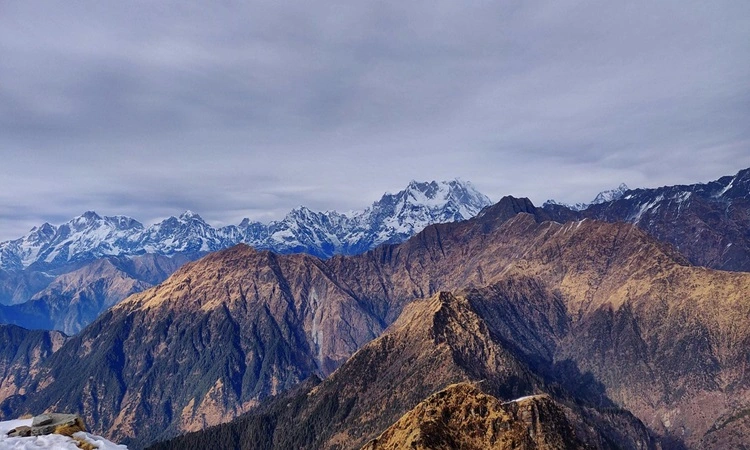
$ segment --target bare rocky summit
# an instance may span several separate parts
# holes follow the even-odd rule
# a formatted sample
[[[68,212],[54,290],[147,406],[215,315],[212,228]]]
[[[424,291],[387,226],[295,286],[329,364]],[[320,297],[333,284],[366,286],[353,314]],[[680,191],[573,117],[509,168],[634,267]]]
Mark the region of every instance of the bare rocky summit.
[[[591,448],[576,438],[574,427],[568,420],[563,407],[544,394],[529,396],[513,401],[505,402],[486,394],[471,384],[464,383],[452,385],[432,395],[407,413],[378,437],[365,445],[362,450],[398,450],[402,449],[433,450],[441,449],[494,450],[526,450],[539,449],[580,450]]]

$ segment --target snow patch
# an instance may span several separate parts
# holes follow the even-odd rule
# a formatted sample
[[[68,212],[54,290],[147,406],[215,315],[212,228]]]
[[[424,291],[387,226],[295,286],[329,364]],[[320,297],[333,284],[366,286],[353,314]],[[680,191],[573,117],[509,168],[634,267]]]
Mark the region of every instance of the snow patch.
[[[542,394],[534,394],[536,395],[531,395],[525,396],[512,400],[503,403],[503,404],[507,404],[520,402],[531,399],[543,397],[545,396]]]
[[[31,426],[33,419],[23,419],[0,422],[0,450],[42,450],[46,449],[67,450],[80,450],[77,444],[77,441],[69,437],[55,434],[41,436],[23,437],[8,437],[7,433],[11,430],[20,426]],[[73,436],[91,444],[102,450],[127,450],[127,446],[115,444],[99,436],[84,432],[76,432]]]
[[[663,200],[664,200],[664,194],[658,196],[652,201],[644,204],[640,207],[638,212],[627,220],[629,222],[635,223],[639,222],[640,218],[647,212],[652,208]]]
[[[735,177],[733,177],[729,184],[718,193],[715,197],[720,197],[722,196],[729,190],[733,187],[733,184],[736,179],[736,175]]]

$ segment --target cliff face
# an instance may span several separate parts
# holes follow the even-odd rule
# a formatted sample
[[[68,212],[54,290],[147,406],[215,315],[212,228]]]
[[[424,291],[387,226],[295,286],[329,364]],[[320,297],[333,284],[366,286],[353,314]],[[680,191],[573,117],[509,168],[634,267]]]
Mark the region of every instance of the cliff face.
[[[49,357],[61,348],[68,338],[64,334],[54,331],[31,331],[12,325],[0,325],[0,381],[0,402],[17,395],[23,395],[27,393],[27,386],[31,379],[38,374],[40,369]],[[4,409],[12,409],[13,402],[4,404]]]
[[[656,448],[645,427],[629,413],[614,409],[606,413],[571,400],[566,391],[538,374],[498,340],[464,297],[442,292],[429,299],[411,303],[392,326],[380,337],[360,349],[342,366],[323,382],[296,395],[275,400],[233,422],[156,445],[154,449],[201,448],[211,444],[227,448],[355,449],[366,444],[366,448],[404,448],[405,442],[435,448],[510,448],[514,445],[526,445],[519,448],[603,448],[644,449]],[[510,399],[541,393],[548,389],[567,399],[567,406],[559,404],[546,394],[504,404],[495,397]],[[485,394],[470,383],[478,383]]]
[[[400,316],[412,314],[406,305],[444,290],[462,291],[482,325],[461,340],[472,352],[434,356],[439,360],[467,357],[461,373],[447,372],[440,382],[459,382],[467,372],[477,377],[486,372],[486,362],[471,361],[481,354],[484,361],[521,361],[520,372],[536,375],[500,380],[495,388],[501,397],[538,378],[556,383],[595,406],[623,406],[662,435],[697,446],[707,432],[722,436],[722,423],[738,423],[748,404],[748,349],[750,275],[693,267],[671,247],[661,244],[633,225],[583,221],[564,224],[550,222],[528,206],[526,201],[507,198],[469,222],[432,226],[400,246],[385,246],[355,257],[335,257],[325,261],[302,255],[281,256],[240,246],[208,256],[179,270],[162,285],[135,295],[113,308],[50,358],[30,385],[36,393],[14,400],[18,411],[51,405],[78,409],[95,428],[105,430],[118,440],[133,439],[146,422],[154,434],[137,436],[140,442],[229,420],[270,395],[279,393],[311,375],[328,375]],[[416,390],[410,408],[443,385],[430,385],[428,372],[411,386]],[[487,333],[501,346],[490,354],[470,343],[477,334]],[[72,380],[62,375],[69,370],[82,375]],[[399,349],[407,355],[412,346]]]

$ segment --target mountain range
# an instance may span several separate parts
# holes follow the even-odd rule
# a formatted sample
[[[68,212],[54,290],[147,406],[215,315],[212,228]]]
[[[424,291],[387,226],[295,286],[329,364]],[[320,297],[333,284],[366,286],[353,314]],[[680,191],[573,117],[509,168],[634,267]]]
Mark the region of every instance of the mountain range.
[[[0,330],[13,345],[0,351],[0,411],[6,418],[51,409],[79,412],[96,431],[137,448],[192,431],[154,448],[200,448],[207,441],[238,443],[228,448],[393,448],[403,439],[422,449],[436,442],[485,447],[491,437],[494,448],[613,448],[712,449],[737,448],[750,440],[750,354],[750,310],[747,265],[750,169],[706,184],[623,191],[579,211],[551,202],[538,209],[528,199],[505,197],[468,220],[429,225],[401,244],[384,244],[360,254],[320,258],[306,253],[282,254],[241,244],[208,254],[196,261],[178,264],[175,258],[192,259],[187,253],[106,256],[78,266],[49,286],[47,305],[54,296],[78,315],[86,302],[112,306],[74,336],[0,324]],[[154,287],[139,285],[121,273],[136,273]],[[120,302],[113,298],[144,288]],[[96,297],[105,290],[115,297]]]
[[[282,255],[238,245],[184,265],[163,283],[120,302],[34,367],[5,381],[0,411],[13,416],[50,407],[80,412],[96,431],[138,448],[153,441],[227,422],[237,416],[256,425],[249,430],[260,448],[284,448],[279,442],[302,442],[310,448],[355,448],[376,438],[405,416],[409,426],[423,427],[407,415],[433,394],[456,383],[478,383],[483,393],[504,402],[528,395],[549,395],[552,403],[542,407],[569,412],[553,420],[561,427],[572,427],[583,448],[649,447],[658,440],[663,448],[726,448],[749,437],[750,381],[744,369],[748,365],[750,275],[695,267],[671,244],[660,242],[633,224],[586,220],[558,223],[526,199],[506,197],[471,220],[430,226],[402,244],[382,246],[359,255],[320,259],[306,254]],[[293,398],[283,396],[305,379],[326,379]],[[528,422],[507,424],[524,435]],[[267,401],[270,396],[282,396],[281,404]]]
[[[59,227],[46,223],[32,229],[29,234],[18,239],[0,243],[0,269],[8,271],[31,269],[54,273],[67,266],[109,256],[134,256],[148,253],[169,256],[177,254],[199,255],[244,243],[259,249],[268,249],[278,253],[306,253],[323,258],[339,254],[357,254],[382,244],[402,242],[430,224],[461,220],[472,217],[492,202],[467,182],[455,180],[446,182],[410,182],[407,188],[395,194],[387,193],[379,200],[363,211],[349,213],[327,212],[315,212],[303,206],[292,210],[283,220],[264,224],[244,219],[240,224],[214,228],[195,213],[187,211],[178,217],[171,217],[146,228],[137,220],[123,216],[100,216],[91,210]]]
[[[559,205],[547,202],[541,209],[548,219],[562,222],[587,218],[610,222],[626,222],[635,224],[658,240],[671,244],[694,264],[717,269],[735,271],[750,271],[750,169],[743,169],[733,176],[726,176],[707,183],[670,186],[651,189],[615,190],[610,200],[599,203],[594,202],[585,209],[578,211]]]
[[[25,237],[0,244],[0,260],[6,269],[0,269],[0,323],[10,323],[34,329],[56,329],[69,334],[77,333],[106,309],[131,294],[158,284],[181,265],[206,253],[242,242],[281,253],[303,252],[325,258],[335,254],[356,254],[383,243],[401,242],[429,224],[467,219],[478,213],[490,201],[469,183],[454,180],[450,182],[411,183],[398,194],[386,194],[369,208],[359,213],[315,212],[303,207],[292,210],[284,220],[266,225],[245,220],[238,226],[213,228],[191,211],[145,228],[139,222],[123,216],[101,217],[91,211],[58,227],[47,224],[38,227]],[[694,264],[725,270],[750,271],[750,217],[748,213],[750,193],[750,170],[705,184],[629,190],[623,183],[616,189],[601,192],[590,203],[569,205],[547,200],[540,209],[530,203],[519,206],[551,220],[562,222],[587,218],[611,222],[626,221],[637,225],[659,240],[672,244]]]
[[[131,294],[158,284],[184,263],[211,252],[242,243],[280,253],[306,253],[326,258],[336,254],[357,254],[381,244],[402,242],[430,224],[467,219],[476,214],[491,201],[467,182],[455,180],[446,182],[413,182],[396,194],[387,194],[363,211],[345,214],[334,212],[315,212],[303,207],[294,209],[282,220],[265,225],[245,219],[237,226],[215,228],[191,211],[147,227],[134,219],[122,216],[103,217],[90,211],[58,227],[45,223],[21,238],[0,243],[0,323],[11,323],[34,329],[57,329],[70,334],[77,333],[106,309]]]

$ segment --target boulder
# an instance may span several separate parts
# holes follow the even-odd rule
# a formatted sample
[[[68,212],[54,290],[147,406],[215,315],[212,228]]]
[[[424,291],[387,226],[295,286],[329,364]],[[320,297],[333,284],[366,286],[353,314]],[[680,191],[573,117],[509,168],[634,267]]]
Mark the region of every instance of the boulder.
[[[9,431],[7,436],[14,437],[36,436],[52,434],[60,434],[70,436],[74,433],[80,431],[86,431],[84,423],[81,417],[75,414],[69,414],[49,413],[36,416],[32,419],[32,427],[21,426]]]

